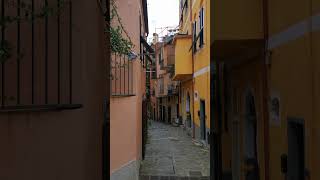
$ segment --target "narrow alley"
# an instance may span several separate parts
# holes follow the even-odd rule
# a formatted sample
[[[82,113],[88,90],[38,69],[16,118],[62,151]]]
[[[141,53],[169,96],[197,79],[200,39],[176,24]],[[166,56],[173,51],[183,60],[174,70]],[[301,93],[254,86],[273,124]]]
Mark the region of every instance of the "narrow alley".
[[[140,174],[141,180],[164,179],[185,179],[209,179],[209,172],[210,164],[209,149],[196,142],[184,131],[182,127],[176,127],[172,125],[162,123],[155,121],[149,121],[148,136],[145,158],[141,163]]]

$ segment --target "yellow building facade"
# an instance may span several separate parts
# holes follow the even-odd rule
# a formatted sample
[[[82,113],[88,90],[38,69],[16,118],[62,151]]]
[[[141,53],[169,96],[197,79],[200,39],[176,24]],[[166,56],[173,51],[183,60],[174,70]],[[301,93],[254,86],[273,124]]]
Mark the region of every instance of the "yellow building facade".
[[[174,79],[180,81],[180,106],[182,119],[186,126],[192,133],[193,137],[207,143],[210,132],[210,54],[210,0],[180,0],[180,32],[176,36],[174,41],[175,45],[175,52],[176,56],[175,63],[175,74]]]
[[[220,70],[218,74],[222,100],[221,120],[221,126],[219,130],[221,138],[221,169],[223,175],[231,175],[233,180],[245,180],[250,176],[255,178],[268,180],[303,179],[313,180],[320,179],[320,172],[316,169],[320,166],[319,124],[320,84],[320,65],[319,61],[320,53],[320,3],[315,0],[301,1],[279,0],[246,0],[236,1],[212,1],[212,22],[213,26],[211,33],[213,38],[211,39],[212,57]]]

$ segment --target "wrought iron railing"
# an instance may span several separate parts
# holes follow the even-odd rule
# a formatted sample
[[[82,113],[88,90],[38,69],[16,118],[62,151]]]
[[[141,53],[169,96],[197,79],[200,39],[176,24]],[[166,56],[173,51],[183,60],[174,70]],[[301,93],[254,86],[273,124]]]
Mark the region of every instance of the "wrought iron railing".
[[[73,33],[72,26],[73,20],[72,1],[64,2],[64,7],[60,9],[61,0],[49,1],[59,12],[54,16],[45,15],[40,19],[34,20],[34,16],[39,10],[39,6],[48,6],[48,0],[42,2],[33,0],[29,2],[31,7],[29,14],[32,14],[32,21],[22,21],[21,19],[7,25],[1,24],[1,48],[6,43],[11,45],[10,57],[1,61],[0,67],[0,112],[17,111],[34,111],[49,110],[72,109],[83,107],[81,104],[75,104],[73,100],[73,94],[74,90],[73,86],[75,77],[74,73],[73,50]],[[26,10],[22,8],[22,1],[18,0],[13,4],[6,0],[1,0],[1,20],[2,24],[8,16],[17,16],[21,17],[28,14]]]
[[[135,93],[134,90],[133,84],[134,78],[133,74],[134,70],[133,61],[129,59],[127,55],[123,55],[115,53],[114,52],[112,56],[111,69],[111,92],[112,96],[134,96]]]
[[[168,95],[171,96],[179,94],[178,93],[178,86],[174,84],[169,84],[168,87]]]

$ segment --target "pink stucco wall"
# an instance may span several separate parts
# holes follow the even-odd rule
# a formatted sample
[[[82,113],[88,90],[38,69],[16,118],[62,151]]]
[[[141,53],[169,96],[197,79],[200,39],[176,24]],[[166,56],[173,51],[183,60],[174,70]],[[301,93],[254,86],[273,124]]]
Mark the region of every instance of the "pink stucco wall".
[[[140,57],[134,60],[133,67],[134,68],[133,73],[134,96],[126,97],[111,97],[110,108],[110,116],[111,120],[110,127],[110,172],[111,174],[125,165],[130,162],[141,159],[142,141],[142,102],[145,92],[145,71],[141,64]],[[143,18],[142,5],[140,0],[129,1],[125,0],[117,0],[118,12],[127,31],[131,39],[135,45],[134,51],[137,55],[140,53],[139,44],[140,43],[139,14],[141,15],[141,22],[143,25]],[[142,32],[144,32],[144,28],[142,26]]]

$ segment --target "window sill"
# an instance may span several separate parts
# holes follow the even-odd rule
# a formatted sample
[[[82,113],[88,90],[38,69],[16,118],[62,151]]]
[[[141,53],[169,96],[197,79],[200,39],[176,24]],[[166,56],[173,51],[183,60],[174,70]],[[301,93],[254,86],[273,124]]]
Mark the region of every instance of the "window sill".
[[[111,97],[114,98],[118,98],[129,97],[136,96],[136,94],[127,94],[123,95],[119,94],[112,94]]]
[[[83,105],[81,104],[48,104],[46,105],[27,105],[9,106],[1,107],[0,109],[0,113],[11,112],[31,112],[48,111],[53,111],[70,110],[79,109],[83,107]]]

